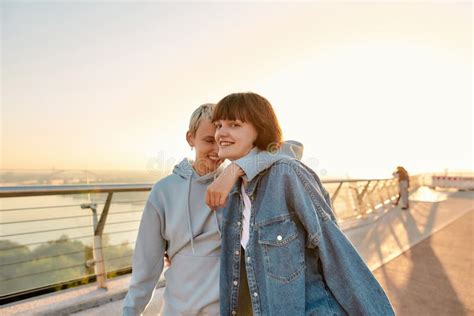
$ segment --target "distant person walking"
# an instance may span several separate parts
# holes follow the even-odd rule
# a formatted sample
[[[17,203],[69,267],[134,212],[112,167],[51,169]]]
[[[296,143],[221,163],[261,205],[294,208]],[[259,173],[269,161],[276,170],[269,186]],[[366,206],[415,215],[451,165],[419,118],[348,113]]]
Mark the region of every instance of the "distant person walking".
[[[401,166],[398,166],[395,172],[393,172],[393,176],[397,178],[399,183],[399,192],[398,197],[396,201],[393,205],[397,206],[401,198],[402,203],[401,204],[403,210],[405,210],[409,208],[409,198],[408,189],[410,185],[409,175],[406,169]]]

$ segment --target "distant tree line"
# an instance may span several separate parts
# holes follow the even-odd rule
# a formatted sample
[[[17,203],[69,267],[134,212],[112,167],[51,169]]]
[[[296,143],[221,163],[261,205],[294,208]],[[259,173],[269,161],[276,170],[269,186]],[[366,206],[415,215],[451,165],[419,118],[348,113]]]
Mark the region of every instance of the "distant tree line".
[[[94,274],[94,267],[87,267],[86,262],[93,258],[92,247],[78,240],[71,240],[67,235],[63,235],[56,240],[45,243],[35,248],[31,249],[27,246],[8,240],[0,240],[0,296],[21,291],[81,278]],[[108,236],[104,233],[103,240],[103,250],[107,272],[112,271],[131,266],[131,257],[133,254],[133,249],[129,243],[125,242],[119,245],[109,245]]]

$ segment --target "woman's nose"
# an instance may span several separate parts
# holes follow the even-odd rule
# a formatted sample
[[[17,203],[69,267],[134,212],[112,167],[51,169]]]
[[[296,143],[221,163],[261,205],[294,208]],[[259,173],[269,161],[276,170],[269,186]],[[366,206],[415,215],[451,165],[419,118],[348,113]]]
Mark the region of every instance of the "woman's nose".
[[[216,129],[215,137],[216,141],[220,141],[218,140],[222,137],[224,137],[228,135],[227,131],[225,127],[220,127],[217,131]]]

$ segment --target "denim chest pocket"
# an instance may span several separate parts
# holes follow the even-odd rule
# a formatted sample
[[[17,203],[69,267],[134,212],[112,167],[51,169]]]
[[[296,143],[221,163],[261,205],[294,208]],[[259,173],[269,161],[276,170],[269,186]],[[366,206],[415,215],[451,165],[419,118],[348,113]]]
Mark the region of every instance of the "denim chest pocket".
[[[298,237],[298,233],[296,225],[289,217],[263,225],[258,228],[258,240],[263,252],[265,270],[268,276],[284,283],[289,283],[299,275],[305,269],[304,256],[301,240]]]

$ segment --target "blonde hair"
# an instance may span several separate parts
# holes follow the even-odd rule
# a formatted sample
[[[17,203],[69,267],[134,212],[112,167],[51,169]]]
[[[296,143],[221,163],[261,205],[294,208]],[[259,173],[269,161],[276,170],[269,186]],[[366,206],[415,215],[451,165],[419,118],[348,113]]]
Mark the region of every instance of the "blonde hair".
[[[209,103],[207,103],[200,106],[192,113],[189,124],[189,129],[188,131],[194,136],[195,136],[198,129],[201,121],[205,119],[212,121],[213,114],[214,112],[215,104]]]

